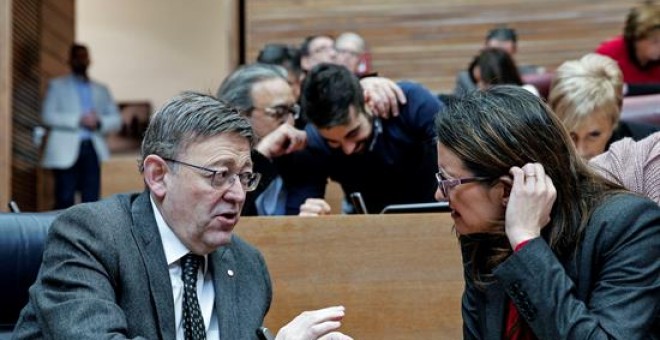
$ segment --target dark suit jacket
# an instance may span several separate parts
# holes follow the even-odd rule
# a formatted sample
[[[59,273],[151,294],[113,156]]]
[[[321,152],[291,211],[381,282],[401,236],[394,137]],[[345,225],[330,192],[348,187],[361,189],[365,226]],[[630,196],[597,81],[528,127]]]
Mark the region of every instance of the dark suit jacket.
[[[256,150],[252,150],[251,155],[253,163],[253,168],[254,172],[258,172],[262,175],[257,187],[254,191],[247,192],[245,202],[241,214],[243,216],[259,216],[256,204],[257,198],[266,190],[273,180],[279,176],[278,170],[271,160],[270,160]]]
[[[462,303],[465,339],[501,339],[503,335],[506,297],[511,298],[520,314],[539,339],[658,339],[660,328],[658,324],[660,311],[660,207],[650,200],[628,194],[608,198],[594,213],[589,221],[583,238],[576,253],[564,260],[559,260],[542,238],[534,239],[494,269],[495,282],[488,285],[485,290],[477,289],[470,278],[470,269],[466,265],[466,287]]]
[[[22,312],[14,334],[16,338],[52,338],[71,339],[124,338],[175,339],[174,303],[169,273],[161,240],[151,206],[148,191],[141,194],[121,195],[96,203],[78,205],[61,214],[52,225],[45,247],[43,261],[37,280],[30,289],[30,300]],[[221,337],[225,339],[256,339],[255,330],[261,325],[271,303],[271,283],[264,260],[256,249],[234,235],[232,243],[209,254],[209,265],[215,286],[215,300],[214,311],[217,315]],[[230,277],[227,273],[230,268],[235,274]]]
[[[608,150],[611,144],[624,138],[629,137],[636,141],[641,140],[658,131],[660,131],[660,127],[653,125],[642,123],[621,120],[616,127],[613,132],[611,137],[608,141],[604,150]]]

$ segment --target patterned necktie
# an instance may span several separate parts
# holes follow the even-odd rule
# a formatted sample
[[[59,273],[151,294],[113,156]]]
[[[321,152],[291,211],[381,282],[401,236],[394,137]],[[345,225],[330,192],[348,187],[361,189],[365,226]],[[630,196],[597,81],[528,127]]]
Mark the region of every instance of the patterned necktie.
[[[183,313],[185,340],[193,340],[206,339],[206,335],[204,321],[201,312],[197,295],[197,275],[199,267],[205,260],[202,256],[192,254],[188,254],[181,258],[182,275],[182,279],[184,287],[184,295],[182,309]]]

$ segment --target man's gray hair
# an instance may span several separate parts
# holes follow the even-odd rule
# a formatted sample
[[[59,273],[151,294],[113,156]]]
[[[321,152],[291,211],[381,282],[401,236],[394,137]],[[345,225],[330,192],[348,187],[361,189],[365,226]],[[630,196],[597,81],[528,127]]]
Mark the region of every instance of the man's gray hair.
[[[255,64],[247,65],[240,67],[227,77],[220,86],[217,93],[217,98],[231,104],[244,114],[249,115],[254,105],[251,93],[253,86],[257,83],[267,80],[279,78],[287,82],[287,70],[280,66],[256,63]]]
[[[167,101],[152,117],[142,142],[141,153],[140,169],[142,173],[144,158],[151,154],[166,158],[175,158],[191,144],[198,141],[223,134],[234,133],[246,138],[252,148],[255,142],[255,136],[249,121],[234,107],[209,95],[192,92],[185,92]]]
[[[345,32],[340,35],[335,41],[335,47],[341,49],[345,43],[355,42],[358,50],[353,52],[363,53],[367,50],[366,41],[361,36],[356,33],[352,32]]]

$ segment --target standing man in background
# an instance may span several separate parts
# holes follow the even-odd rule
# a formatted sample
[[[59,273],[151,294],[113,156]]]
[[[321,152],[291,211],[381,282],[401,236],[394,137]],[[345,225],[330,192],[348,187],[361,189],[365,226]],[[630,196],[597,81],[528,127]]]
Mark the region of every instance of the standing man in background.
[[[50,130],[42,161],[42,167],[53,169],[55,180],[55,209],[64,209],[73,205],[76,191],[81,192],[81,202],[91,202],[99,199],[100,187],[100,163],[109,157],[109,152],[103,136],[119,129],[121,125],[121,118],[116,105],[107,87],[90,79],[86,73],[90,63],[89,51],[85,45],[73,44],[70,49],[69,62],[72,73],[52,80],[49,85],[42,111],[43,122]]]

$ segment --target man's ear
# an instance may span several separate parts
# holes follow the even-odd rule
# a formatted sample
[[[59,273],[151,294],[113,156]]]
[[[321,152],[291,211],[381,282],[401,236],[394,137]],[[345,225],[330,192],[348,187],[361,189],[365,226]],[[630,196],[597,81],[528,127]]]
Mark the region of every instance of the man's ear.
[[[513,182],[512,178],[510,176],[504,175],[499,178],[501,186],[502,185],[503,186],[502,197],[503,206],[505,207],[507,206]]]
[[[153,195],[158,198],[162,198],[165,196],[167,189],[167,184],[164,176],[170,171],[165,161],[161,157],[152,154],[146,157],[143,161],[143,172],[144,180]]]

